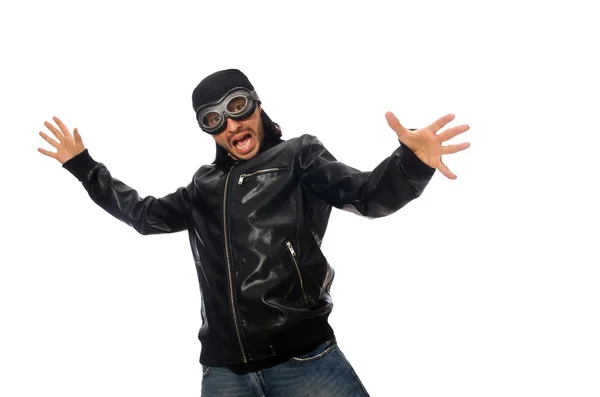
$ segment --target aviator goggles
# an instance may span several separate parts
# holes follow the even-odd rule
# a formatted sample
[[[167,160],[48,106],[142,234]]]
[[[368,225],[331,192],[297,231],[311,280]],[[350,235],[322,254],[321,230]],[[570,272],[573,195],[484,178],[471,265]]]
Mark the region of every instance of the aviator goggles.
[[[257,102],[261,103],[259,98],[255,91],[250,91],[243,87],[239,87],[231,89],[223,96],[217,100],[209,103],[200,107],[196,111],[196,117],[201,129],[207,133],[213,135],[220,133],[225,128],[228,118],[235,120],[241,120],[249,117],[255,111]]]

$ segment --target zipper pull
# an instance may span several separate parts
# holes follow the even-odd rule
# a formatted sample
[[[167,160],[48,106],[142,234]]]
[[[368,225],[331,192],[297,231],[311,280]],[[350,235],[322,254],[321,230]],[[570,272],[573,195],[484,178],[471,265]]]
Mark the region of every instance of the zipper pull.
[[[286,241],[286,244],[291,253],[295,258],[296,254],[291,243],[292,242]]]
[[[240,176],[238,181],[238,185],[242,185],[244,178],[247,175],[243,174],[241,175]]]

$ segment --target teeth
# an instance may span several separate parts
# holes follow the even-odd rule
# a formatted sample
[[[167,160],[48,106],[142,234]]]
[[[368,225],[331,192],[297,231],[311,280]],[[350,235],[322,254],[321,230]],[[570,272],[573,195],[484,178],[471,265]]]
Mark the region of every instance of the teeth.
[[[251,137],[249,137],[245,142],[245,144],[240,144],[238,141],[235,146],[240,149],[244,149],[248,147],[250,145],[251,141]]]

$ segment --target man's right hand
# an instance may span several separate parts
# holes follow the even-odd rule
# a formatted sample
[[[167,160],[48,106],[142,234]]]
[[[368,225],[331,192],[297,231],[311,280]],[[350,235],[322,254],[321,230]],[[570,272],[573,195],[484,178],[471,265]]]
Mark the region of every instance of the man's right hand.
[[[58,143],[43,132],[39,132],[40,136],[56,149],[57,149],[57,152],[52,152],[38,147],[39,152],[45,155],[56,159],[62,164],[84,151],[85,147],[81,137],[78,132],[77,128],[73,129],[73,134],[69,131],[65,124],[57,117],[53,117],[53,119],[61,130],[57,129],[52,123],[46,121],[44,124],[54,135],[58,139]]]

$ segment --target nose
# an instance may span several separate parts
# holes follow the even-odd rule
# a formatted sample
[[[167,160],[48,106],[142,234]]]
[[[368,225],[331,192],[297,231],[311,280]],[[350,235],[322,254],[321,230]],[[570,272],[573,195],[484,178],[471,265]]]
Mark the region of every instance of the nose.
[[[238,121],[231,119],[233,118],[228,118],[227,121],[227,127],[228,132],[234,132],[238,130],[241,125],[242,124]]]

